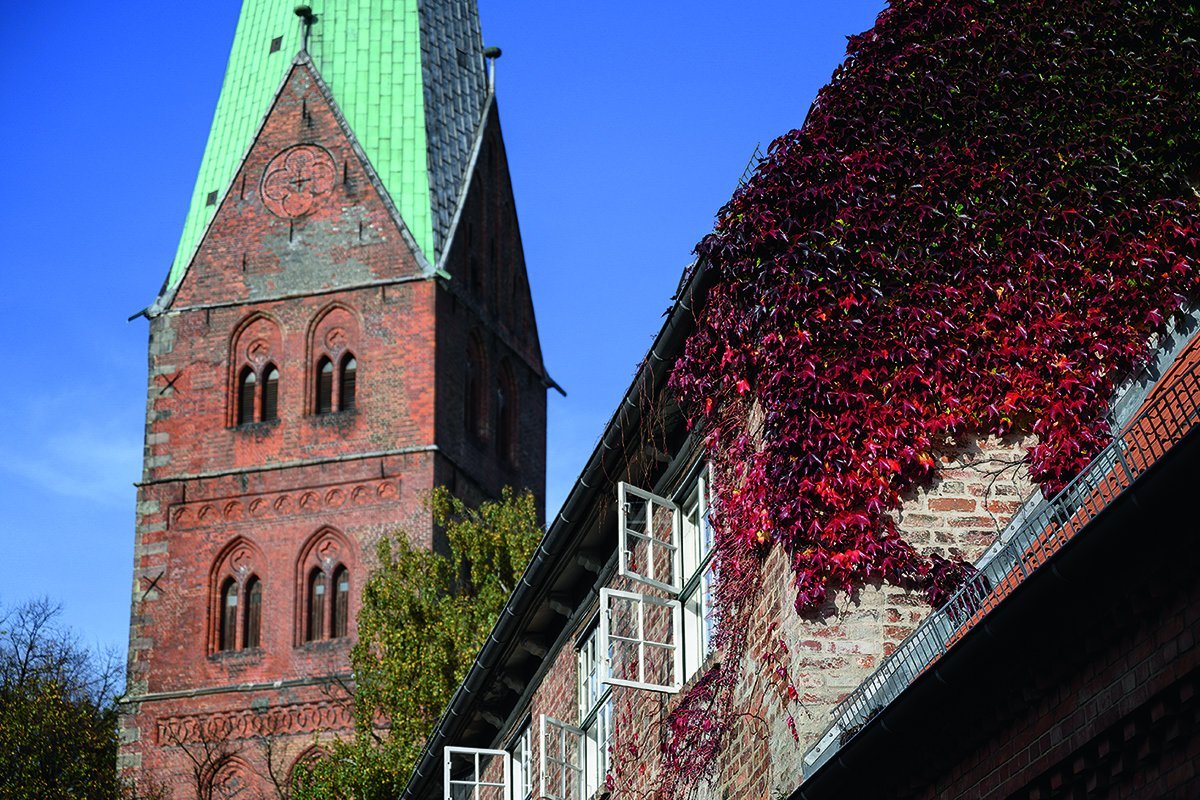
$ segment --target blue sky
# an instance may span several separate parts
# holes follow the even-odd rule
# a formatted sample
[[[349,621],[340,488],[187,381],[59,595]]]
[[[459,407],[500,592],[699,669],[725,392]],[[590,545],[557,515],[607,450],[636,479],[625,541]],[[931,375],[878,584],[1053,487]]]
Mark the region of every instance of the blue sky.
[[[124,650],[127,633],[134,517],[134,483],[140,475],[147,336],[146,320],[125,321],[155,297],[175,250],[232,41],[239,2],[171,3],[128,0],[102,7],[68,0],[52,4],[15,4],[0,16],[0,71],[6,87],[0,113],[0,152],[7,154],[0,208],[0,335],[8,358],[6,435],[0,438],[0,550],[7,560],[0,605],[43,594],[64,603],[66,621],[90,644]],[[497,92],[546,364],[570,396],[550,395],[547,511],[557,510],[649,345],[693,247],[731,193],[753,149],[801,123],[812,99],[843,57],[846,36],[870,27],[884,0],[751,0],[737,5],[709,0],[588,3],[479,0],[485,41],[505,51],[497,66]]]

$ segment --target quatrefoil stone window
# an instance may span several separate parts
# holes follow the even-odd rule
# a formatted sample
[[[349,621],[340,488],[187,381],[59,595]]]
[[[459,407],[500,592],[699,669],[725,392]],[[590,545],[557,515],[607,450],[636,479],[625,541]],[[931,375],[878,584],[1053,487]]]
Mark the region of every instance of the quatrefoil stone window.
[[[296,145],[282,151],[271,160],[264,172],[261,187],[261,195],[264,205],[275,215],[282,218],[296,218],[310,214],[316,209],[333,188],[336,172],[336,166],[332,156],[323,148],[313,145]]]

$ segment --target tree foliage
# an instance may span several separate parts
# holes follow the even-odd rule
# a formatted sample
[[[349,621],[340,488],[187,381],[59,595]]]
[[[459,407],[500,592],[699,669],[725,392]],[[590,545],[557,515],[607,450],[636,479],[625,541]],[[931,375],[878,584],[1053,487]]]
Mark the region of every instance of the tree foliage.
[[[31,601],[0,612],[0,796],[9,800],[113,800],[123,796],[116,769],[117,747],[117,712],[115,701],[121,684],[122,666],[113,656],[97,658],[57,622],[61,608],[44,599]]]
[[[365,586],[358,618],[358,640],[352,652],[356,733],[354,741],[332,744],[325,755],[296,777],[294,799],[390,800],[402,790],[433,727],[479,651],[541,537],[533,495],[505,490],[500,500],[470,507],[441,487],[430,497],[433,522],[444,530],[446,547],[432,552],[413,546],[404,533],[380,541],[377,552],[378,564]]]

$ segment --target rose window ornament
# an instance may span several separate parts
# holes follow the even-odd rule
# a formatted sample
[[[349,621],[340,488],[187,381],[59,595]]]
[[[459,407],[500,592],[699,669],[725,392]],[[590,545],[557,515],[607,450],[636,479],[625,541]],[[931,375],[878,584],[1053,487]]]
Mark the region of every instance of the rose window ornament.
[[[275,215],[282,218],[295,218],[304,216],[315,210],[326,195],[332,190],[336,172],[336,167],[332,156],[323,148],[313,145],[296,145],[281,152],[271,160],[264,172],[260,193],[265,206]]]

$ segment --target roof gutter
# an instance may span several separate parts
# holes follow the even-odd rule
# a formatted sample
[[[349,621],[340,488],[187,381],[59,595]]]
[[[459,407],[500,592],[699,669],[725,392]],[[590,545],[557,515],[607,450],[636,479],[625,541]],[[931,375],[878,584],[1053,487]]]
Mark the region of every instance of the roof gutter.
[[[640,408],[636,401],[647,382],[674,361],[659,354],[677,352],[676,343],[690,328],[694,313],[707,287],[708,268],[706,262],[696,262],[677,294],[666,321],[583,470],[547,531],[464,680],[455,692],[433,731],[401,796],[402,800],[414,799],[425,781],[442,775],[441,749],[454,741],[453,737],[470,714],[475,694],[488,683],[493,671],[519,633],[523,622],[534,608],[540,592],[552,577],[552,571],[563,551],[573,538],[572,520],[581,517],[607,483],[604,465],[609,453],[620,453],[621,432],[640,421]]]

